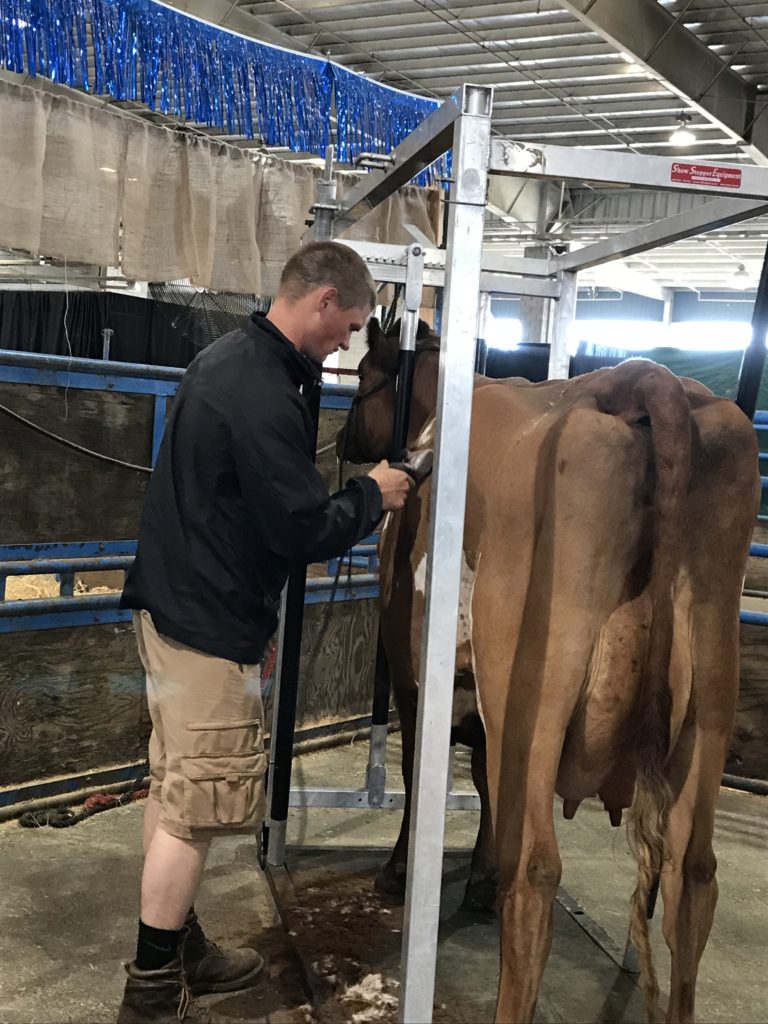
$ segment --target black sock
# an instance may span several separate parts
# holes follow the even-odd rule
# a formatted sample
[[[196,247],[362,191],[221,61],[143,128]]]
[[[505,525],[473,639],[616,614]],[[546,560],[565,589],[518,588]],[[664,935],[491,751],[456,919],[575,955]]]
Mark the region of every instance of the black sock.
[[[149,926],[140,920],[136,959],[136,967],[140,970],[158,970],[168,965],[176,958],[178,945],[182,930],[165,930]]]

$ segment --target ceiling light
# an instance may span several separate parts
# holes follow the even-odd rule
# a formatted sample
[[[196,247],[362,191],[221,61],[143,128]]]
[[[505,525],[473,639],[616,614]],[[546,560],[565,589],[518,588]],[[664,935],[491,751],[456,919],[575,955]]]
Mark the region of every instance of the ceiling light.
[[[679,146],[687,146],[696,142],[696,134],[687,126],[691,119],[689,114],[681,112],[678,117],[678,125],[671,134],[669,140],[673,144]]]

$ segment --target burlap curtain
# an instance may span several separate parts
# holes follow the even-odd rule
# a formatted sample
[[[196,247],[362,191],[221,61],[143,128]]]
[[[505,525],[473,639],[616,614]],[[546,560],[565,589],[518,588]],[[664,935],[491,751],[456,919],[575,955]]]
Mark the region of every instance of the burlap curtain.
[[[300,244],[314,196],[319,167],[250,154],[198,135],[153,125],[102,106],[0,80],[0,246],[96,266],[119,267],[127,278],[142,281],[188,280],[200,287],[268,296],[274,294],[284,262]],[[403,223],[414,224],[433,241],[436,236],[436,191],[408,188],[393,196],[347,232],[350,238],[399,243],[411,241]],[[354,182],[349,176],[340,176],[340,194]]]

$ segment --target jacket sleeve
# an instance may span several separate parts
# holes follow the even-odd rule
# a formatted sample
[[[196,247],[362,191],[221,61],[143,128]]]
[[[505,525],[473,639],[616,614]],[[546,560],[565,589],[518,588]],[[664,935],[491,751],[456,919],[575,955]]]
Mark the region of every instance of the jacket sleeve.
[[[276,554],[293,562],[309,563],[339,556],[374,530],[382,516],[381,492],[376,482],[368,476],[352,478],[340,492],[330,495],[309,451],[298,393],[295,398],[282,403],[279,411],[267,418],[259,416],[233,424],[232,446],[240,488],[254,526],[265,545]]]

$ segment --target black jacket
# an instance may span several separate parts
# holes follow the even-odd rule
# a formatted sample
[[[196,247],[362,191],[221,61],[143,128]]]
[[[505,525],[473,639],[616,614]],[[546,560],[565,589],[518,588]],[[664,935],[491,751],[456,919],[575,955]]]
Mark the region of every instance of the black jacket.
[[[127,576],[121,606],[149,611],[159,632],[189,647],[236,662],[256,663],[276,626],[280,594],[291,566],[337,557],[373,530],[382,516],[380,488],[370,477],[358,477],[332,498],[312,460],[312,417],[298,387],[318,381],[319,370],[265,317],[255,314],[243,329],[227,334],[204,350],[189,366],[176,396],[143,511],[135,562]]]

